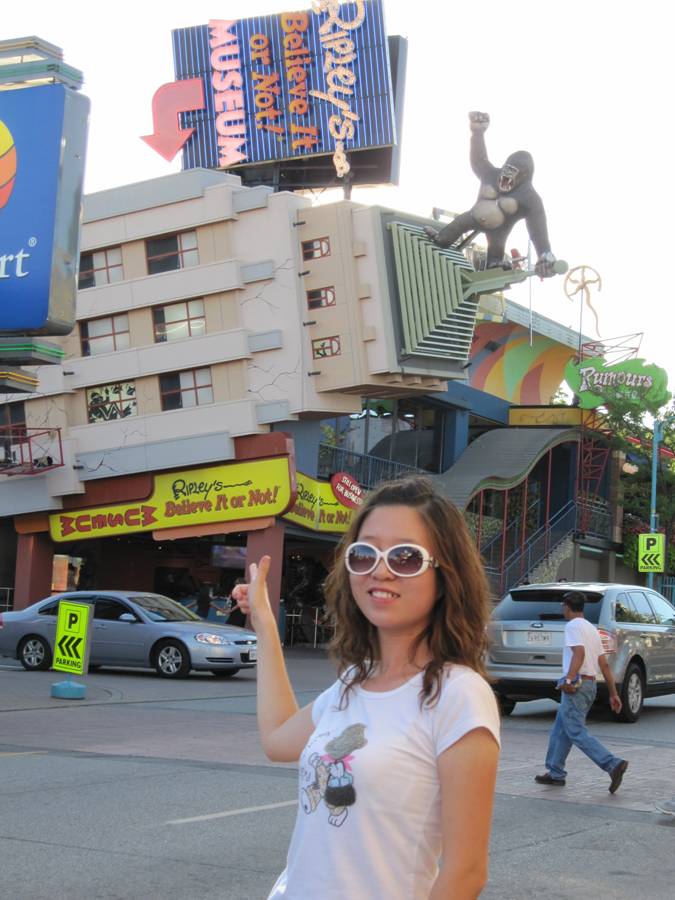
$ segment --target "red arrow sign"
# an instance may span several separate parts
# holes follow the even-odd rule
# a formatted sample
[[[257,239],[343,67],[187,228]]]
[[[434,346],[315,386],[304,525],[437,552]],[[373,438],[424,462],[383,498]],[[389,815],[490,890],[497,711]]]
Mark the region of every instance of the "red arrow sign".
[[[205,105],[203,82],[201,78],[192,78],[165,84],[158,88],[153,97],[152,104],[154,134],[141,137],[145,142],[168,161],[173,159],[195,130],[194,128],[181,129],[178,116],[181,112],[203,109]]]

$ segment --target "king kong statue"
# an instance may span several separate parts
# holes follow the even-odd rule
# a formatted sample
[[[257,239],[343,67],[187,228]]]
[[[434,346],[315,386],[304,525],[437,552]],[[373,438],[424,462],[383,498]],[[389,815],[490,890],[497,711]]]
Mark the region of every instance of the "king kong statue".
[[[550,248],[545,211],[540,197],[532,185],[534,165],[531,153],[522,150],[511,154],[501,169],[494,166],[488,159],[484,135],[489,125],[489,114],[481,112],[469,112],[471,133],[470,163],[481,183],[478,198],[470,210],[459,215],[439,231],[427,225],[423,231],[439,246],[444,248],[453,247],[466,232],[484,232],[487,239],[487,268],[510,267],[510,263],[504,258],[507,238],[516,222],[524,218],[529,234],[538,256],[534,271],[541,277],[550,277],[556,274],[554,267],[556,260]]]

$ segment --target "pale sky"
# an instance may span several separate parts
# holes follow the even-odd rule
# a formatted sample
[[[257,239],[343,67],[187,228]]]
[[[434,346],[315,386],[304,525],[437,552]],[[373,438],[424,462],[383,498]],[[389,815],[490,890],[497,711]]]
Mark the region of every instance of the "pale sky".
[[[672,295],[667,247],[675,217],[675,180],[663,167],[675,154],[672,117],[672,5],[665,0],[523,0],[509,5],[501,0],[463,3],[435,0],[385,0],[388,33],[408,37],[409,47],[400,185],[396,188],[355,190],[352,198],[426,216],[435,205],[460,212],[472,206],[479,185],[469,166],[468,110],[489,111],[492,123],[485,137],[492,162],[499,165],[512,150],[529,149],[535,160],[534,182],[546,208],[553,252],[572,266],[586,264],[600,271],[604,288],[593,299],[604,340],[643,330],[641,357],[669,370],[671,390],[675,390]],[[158,86],[174,80],[171,44],[171,29],[207,23],[210,18],[236,18],[307,7],[309,2],[285,6],[278,0],[203,0],[98,4],[76,0],[34,0],[3,7],[2,32],[4,39],[34,34],[63,48],[66,62],[85,72],[85,92],[92,102],[86,181],[87,193],[163,175],[180,169],[180,155],[169,164],[138,137],[152,132],[151,99]],[[532,308],[577,330],[581,305],[566,298],[560,277],[544,282],[532,280]],[[509,244],[525,252],[528,238],[522,224],[515,229]],[[596,338],[592,312],[584,310],[583,331]],[[530,294],[521,288],[508,295],[527,306]]]

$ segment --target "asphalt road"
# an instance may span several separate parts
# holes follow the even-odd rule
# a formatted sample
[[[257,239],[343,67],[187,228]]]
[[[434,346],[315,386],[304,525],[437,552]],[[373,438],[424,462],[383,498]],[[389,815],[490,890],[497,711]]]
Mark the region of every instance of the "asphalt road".
[[[203,674],[178,682],[161,680],[151,672],[102,671],[86,677],[87,695],[83,701],[56,701],[49,696],[55,673],[26,673],[6,659],[0,664],[0,899],[5,900],[212,900],[263,900],[282,867],[296,811],[295,767],[268,764],[257,745],[254,711],[255,674],[244,672],[228,683]],[[607,777],[575,750],[570,757],[570,776],[566,788],[545,788],[532,781],[541,764],[556,705],[548,701],[517,705],[514,715],[505,720],[491,852],[491,880],[482,897],[494,900],[603,897],[612,900],[672,898],[675,878],[675,820],[654,812],[654,799],[675,794],[675,697],[649,701],[639,724],[619,725],[600,713],[592,722],[593,733],[631,763],[623,785],[613,798],[607,792]],[[289,668],[301,702],[308,702],[332,680],[332,670],[321,654],[300,649],[289,653]]]

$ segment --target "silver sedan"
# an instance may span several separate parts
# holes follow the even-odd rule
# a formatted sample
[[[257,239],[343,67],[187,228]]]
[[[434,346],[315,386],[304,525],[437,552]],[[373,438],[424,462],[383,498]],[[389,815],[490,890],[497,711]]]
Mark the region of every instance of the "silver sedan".
[[[207,622],[170,598],[149,592],[92,590],[57,594],[37,602],[24,610],[0,614],[0,655],[18,659],[27,671],[50,669],[56,632],[58,605],[61,600],[91,604],[93,608],[89,669],[102,666],[153,667],[161,677],[183,678],[192,670],[205,670],[222,677],[232,676],[241,669],[255,667],[257,657],[257,638],[254,632],[243,628]]]

